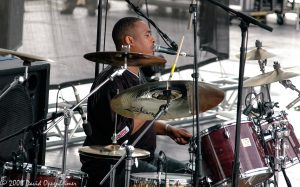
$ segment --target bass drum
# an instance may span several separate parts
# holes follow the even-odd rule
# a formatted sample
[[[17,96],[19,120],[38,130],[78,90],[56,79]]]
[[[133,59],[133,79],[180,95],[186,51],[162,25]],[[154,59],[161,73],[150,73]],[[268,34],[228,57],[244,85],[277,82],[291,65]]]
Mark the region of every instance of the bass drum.
[[[158,187],[158,174],[155,172],[144,172],[140,173],[135,173],[131,174],[130,185],[130,187]],[[186,174],[174,173],[167,173],[167,180],[165,180],[165,173],[162,173],[161,178],[161,185],[159,186],[178,187],[192,187],[191,179],[191,175]]]
[[[231,186],[232,180],[231,178],[233,171],[232,172],[234,157],[235,139],[236,123],[218,124],[201,132],[202,150],[204,164],[210,167],[204,167],[204,174],[211,179],[213,186]],[[272,176],[272,172],[266,161],[266,156],[262,145],[256,133],[252,127],[253,123],[249,121],[241,121],[240,138],[241,142],[240,143],[240,172],[238,186],[243,187],[253,186],[260,183],[264,182]]]

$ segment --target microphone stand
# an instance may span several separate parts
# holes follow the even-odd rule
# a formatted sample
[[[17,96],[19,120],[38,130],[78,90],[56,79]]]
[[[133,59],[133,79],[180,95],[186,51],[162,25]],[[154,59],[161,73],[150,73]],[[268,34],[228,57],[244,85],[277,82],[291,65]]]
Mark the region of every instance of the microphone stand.
[[[99,0],[98,8],[97,12],[98,10],[97,23],[97,30],[96,47],[96,51],[100,51],[101,40],[101,36],[102,20],[102,0]],[[99,65],[97,62],[95,65],[95,78],[98,75],[99,71]]]
[[[178,45],[172,40],[163,32],[159,29],[153,21],[140,11],[140,9],[131,2],[129,1],[131,0],[125,0],[132,8],[136,13],[146,19],[159,33],[162,37],[162,38],[167,40],[175,51],[177,51],[178,47]]]
[[[202,158],[201,149],[201,138],[199,137],[200,133],[199,114],[199,100],[198,91],[199,93],[198,86],[198,82],[199,75],[198,70],[198,66],[197,61],[198,63],[197,54],[197,3],[193,0],[190,5],[189,11],[190,11],[192,18],[193,31],[193,35],[194,39],[193,38],[194,44],[194,71],[192,75],[192,76],[194,80],[194,90],[195,104],[194,108],[195,112],[196,132],[197,136],[196,137],[196,147],[195,170],[193,178],[193,182],[195,187],[199,187],[199,180],[202,175],[201,167],[202,161],[201,163]]]
[[[167,112],[169,104],[169,100],[166,105],[161,105],[158,112],[154,117],[154,118],[142,132],[135,140],[132,144],[132,146],[130,146],[126,145],[126,154],[123,155],[110,170],[102,180],[101,179],[100,185],[104,185],[103,184],[106,180],[121,162],[126,158],[125,169],[125,187],[129,187],[130,179],[130,175],[132,163],[132,154],[134,147],[138,142],[150,128],[151,127],[153,126],[154,122],[160,118],[161,116]]]
[[[237,110],[236,125],[235,144],[234,159],[232,177],[232,185],[233,187],[237,187],[238,185],[238,177],[240,164],[239,160],[240,140],[240,133],[241,111],[242,100],[243,82],[244,73],[245,61],[245,55],[246,49],[245,51],[246,46],[245,44],[246,38],[246,34],[248,31],[249,24],[251,23],[271,32],[273,29],[270,27],[262,23],[257,20],[242,13],[234,10],[214,0],[207,0],[210,2],[220,7],[226,11],[240,18],[241,24],[240,22],[241,34],[242,38],[240,50],[240,59],[239,76],[238,93]]]

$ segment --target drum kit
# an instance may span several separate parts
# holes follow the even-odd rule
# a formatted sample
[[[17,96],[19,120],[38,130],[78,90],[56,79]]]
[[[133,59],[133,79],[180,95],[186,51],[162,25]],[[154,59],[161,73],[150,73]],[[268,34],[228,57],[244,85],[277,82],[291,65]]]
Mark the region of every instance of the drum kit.
[[[287,119],[285,111],[276,116],[273,111],[275,104],[258,99],[259,94],[251,93],[244,111],[249,118],[241,123],[241,135],[239,180],[238,181],[239,186],[247,186],[262,185],[267,186],[272,181],[276,187],[278,183],[278,173],[298,163],[300,158],[300,145],[291,125]],[[193,81],[173,81],[169,80],[149,83],[129,88],[112,99],[111,105],[113,110],[124,117],[151,120],[161,119],[168,120],[193,116],[194,112],[195,102],[193,95]],[[209,186],[231,186],[232,164],[234,153],[236,122],[227,122],[220,125],[216,125],[200,132],[203,161],[208,167],[203,168],[205,176],[210,179]],[[2,180],[22,184],[10,184],[28,186],[38,184],[42,186],[48,186],[61,180],[62,175],[65,185],[85,186],[88,175],[83,172],[37,165],[35,181],[32,181],[31,174],[35,167],[29,163],[16,163],[6,162],[4,168]],[[145,66],[165,63],[164,58],[136,53],[124,52],[97,52],[84,55],[88,60],[98,63],[102,63],[120,67],[125,63],[129,66]],[[300,74],[300,68],[296,67],[282,69],[276,62],[273,71],[250,78],[244,81],[244,87],[250,87],[285,81]],[[199,112],[204,112],[217,106],[224,99],[224,92],[216,86],[201,81],[198,85],[200,102],[199,103]],[[86,146],[79,149],[80,154],[90,157],[109,159],[118,159],[128,157],[127,146],[113,145],[105,146]],[[156,186],[157,173],[135,173],[131,174],[129,169],[130,186]],[[170,173],[163,183],[169,186],[192,186],[191,174],[180,174]],[[31,62],[45,59],[10,51],[5,51],[1,49],[0,52],[14,55]],[[263,57],[271,57],[270,53],[260,49],[251,53],[249,59],[261,61]],[[130,157],[142,159],[148,157],[150,153],[144,150],[131,148]],[[120,76],[125,69],[121,68],[81,101],[82,102],[107,82],[116,76]],[[72,111],[82,103],[80,102],[70,110]],[[258,102],[257,109],[253,105],[254,101]],[[290,83],[288,87],[298,90]],[[274,180],[269,179],[274,175]]]
[[[286,112],[274,113],[275,104],[271,102],[266,102],[255,93],[250,93],[251,98],[246,98],[246,108],[243,113],[248,116],[248,120],[241,121],[240,148],[240,166],[239,171],[238,186],[269,186],[271,182],[278,187],[278,173],[298,163],[300,158],[300,145],[292,126],[287,119]],[[133,87],[128,89],[114,97],[111,102],[112,109],[117,113],[125,117],[132,118],[137,118],[147,120],[160,119],[167,120],[188,117],[196,114],[192,112],[195,105],[192,95],[193,93],[193,87],[192,82],[186,81],[169,81],[171,80],[149,83]],[[203,161],[204,165],[203,169],[205,176],[211,181],[205,186],[231,186],[232,182],[232,164],[234,153],[236,122],[225,122],[225,123],[213,126],[200,132]],[[296,67],[288,68],[280,68],[279,64],[275,61],[274,66],[275,70],[271,72],[265,73],[248,79],[244,81],[244,87],[250,87],[266,85],[272,83],[277,82],[281,83],[300,74],[300,68]],[[217,106],[223,100],[224,96],[223,91],[213,85],[202,82],[198,84],[200,101],[199,106],[200,112],[204,112]],[[105,147],[98,146],[90,147],[83,147],[79,149],[79,153],[93,157],[108,158],[116,159],[126,154],[124,150],[115,149],[114,145],[110,145]],[[131,186],[157,186],[158,173],[145,173],[134,173],[130,175]],[[164,183],[169,186],[192,186],[191,174],[180,174],[170,173]],[[246,59],[262,61],[267,57],[273,57],[272,54],[260,48],[252,51],[248,54]],[[137,150],[135,158],[142,158],[148,154],[142,150]],[[159,109],[167,104],[167,109],[158,117]],[[258,108],[253,107],[252,102],[258,102]],[[105,56],[106,52],[102,53],[98,52],[98,56]],[[296,90],[295,86],[290,83],[288,86]],[[95,58],[91,61],[98,62]],[[286,174],[285,180],[288,181]],[[274,180],[270,179],[273,175]],[[137,156],[138,153],[143,155]],[[142,60],[138,63],[142,64]]]
[[[291,167],[299,162],[300,156],[300,145],[292,126],[287,120],[285,111],[275,115],[273,109],[276,105],[258,98],[257,93],[251,93],[250,96],[256,95],[249,100],[244,111],[248,119],[241,122],[240,149],[240,164],[238,185],[243,187],[260,185],[267,186],[271,183],[278,187],[278,172],[285,172],[285,169]],[[125,117],[132,118],[137,118],[147,120],[160,119],[167,120],[188,117],[195,115],[193,108],[195,105],[193,98],[193,84],[189,81],[171,81],[169,80],[149,83],[142,85],[132,87],[114,97],[111,102],[112,109],[117,113]],[[232,182],[232,164],[234,153],[236,122],[231,121],[216,125],[202,131],[200,134],[205,177],[209,179],[203,186],[231,186]],[[299,75],[300,71],[299,67],[287,68],[281,69],[275,61],[274,71],[262,74],[248,79],[244,81],[244,87],[249,87],[260,86],[276,82],[280,82]],[[198,84],[200,101],[199,104],[199,111],[204,112],[217,106],[224,99],[224,94],[222,90],[213,85],[202,82]],[[79,153],[87,156],[99,158],[112,159],[120,158],[126,156],[126,151],[115,145],[109,145],[107,146],[89,146],[80,148]],[[157,186],[158,173],[145,173],[132,173],[130,176],[130,186],[142,187],[147,186]],[[163,180],[163,184],[170,186],[192,186],[191,174],[181,174],[169,173],[167,179]],[[259,49],[254,52],[250,52],[249,55],[257,54],[248,59],[261,61],[263,57],[271,57],[272,55],[264,50]],[[135,149],[131,157],[142,159],[150,155],[145,150]],[[89,56],[106,56],[106,52],[97,52],[94,54],[89,54]],[[256,110],[252,104],[255,101],[261,102]],[[95,62],[99,62],[98,58],[89,59],[86,54],[86,58]],[[139,60],[139,64],[144,64],[143,60]],[[112,52],[107,52],[111,57]],[[107,60],[106,64],[113,59]],[[162,107],[163,112],[159,113]],[[274,175],[274,180],[270,179]],[[104,63],[103,59],[100,63]]]

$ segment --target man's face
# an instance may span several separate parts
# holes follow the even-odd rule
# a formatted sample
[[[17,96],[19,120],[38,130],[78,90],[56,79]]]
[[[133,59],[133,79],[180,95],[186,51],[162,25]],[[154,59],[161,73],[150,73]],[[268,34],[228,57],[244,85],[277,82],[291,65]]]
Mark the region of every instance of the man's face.
[[[141,53],[145,54],[152,55],[154,54],[153,47],[155,41],[148,26],[142,21],[140,21],[135,23],[134,33],[132,37],[133,39],[132,44],[131,42],[131,47],[130,51],[133,52]]]

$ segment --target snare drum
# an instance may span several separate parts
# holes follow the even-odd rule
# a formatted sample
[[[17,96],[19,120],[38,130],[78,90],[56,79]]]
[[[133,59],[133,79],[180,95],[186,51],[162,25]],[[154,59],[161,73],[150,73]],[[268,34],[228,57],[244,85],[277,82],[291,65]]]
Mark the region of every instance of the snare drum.
[[[36,180],[33,184],[32,180],[31,182],[32,165],[28,163],[19,164],[17,163],[14,169],[12,162],[6,162],[4,166],[2,181],[4,181],[4,187],[9,186],[23,186],[27,187],[30,186],[34,186],[45,187],[52,186],[52,187],[56,185],[56,179],[58,172],[59,174],[59,169],[57,168],[45,166],[38,165],[37,168]]]
[[[230,186],[232,181],[231,178],[234,158],[235,140],[236,123],[231,123],[227,124],[216,125],[201,132],[203,162],[204,161],[207,166],[204,170],[205,175],[211,179],[214,186]],[[267,163],[264,149],[256,133],[252,128],[253,124],[249,121],[241,121],[240,141],[240,173],[238,186],[252,186],[263,182],[272,176],[271,170]]]
[[[145,172],[141,173],[135,173],[131,174],[131,182],[130,187],[158,187],[158,174],[155,172]],[[167,184],[166,186],[165,173],[162,173],[161,178],[161,185],[159,186],[178,187],[191,187],[191,175],[186,174],[174,173],[167,173]]]

